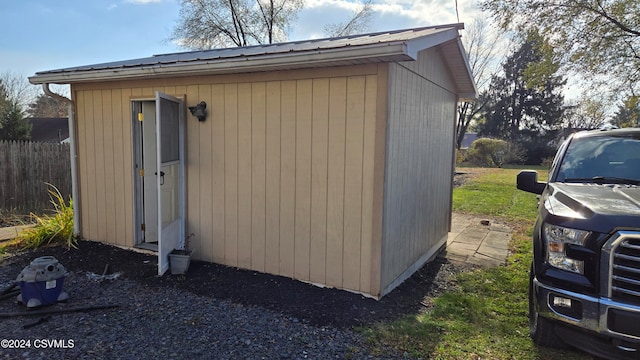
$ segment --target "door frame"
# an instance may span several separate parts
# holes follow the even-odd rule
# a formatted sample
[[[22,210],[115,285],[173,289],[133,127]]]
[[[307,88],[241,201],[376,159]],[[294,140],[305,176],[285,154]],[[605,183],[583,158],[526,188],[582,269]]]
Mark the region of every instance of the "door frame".
[[[144,244],[144,232],[142,226],[145,214],[143,199],[143,175],[155,175],[149,174],[144,174],[139,163],[142,158],[142,131],[138,114],[142,112],[142,103],[153,103],[155,118],[155,135],[157,144],[156,153],[156,160],[158,168],[162,162],[159,153],[161,145],[158,136],[161,132],[157,125],[160,120],[158,112],[160,108],[159,103],[161,98],[179,103],[178,117],[179,125],[179,154],[178,187],[179,235],[178,241],[175,247],[184,249],[184,235],[186,231],[185,212],[186,194],[185,167],[186,161],[185,138],[186,132],[185,96],[173,96],[156,90],[156,98],[143,97],[131,99],[132,129],[132,146],[134,186],[134,246],[158,252],[158,275],[164,274],[168,268],[166,249],[163,251],[160,238],[162,231],[161,184],[160,176],[156,176],[156,183],[158,226],[158,245]]]
[[[140,122],[144,120],[140,118],[142,115],[142,102],[155,102],[155,99],[149,98],[133,98],[130,100],[131,108],[132,144],[132,149],[133,179],[134,185],[133,189],[134,211],[134,247],[143,248],[149,250],[157,251],[157,246],[151,246],[144,243],[144,232],[143,228],[144,220],[143,186],[142,151],[142,131]]]

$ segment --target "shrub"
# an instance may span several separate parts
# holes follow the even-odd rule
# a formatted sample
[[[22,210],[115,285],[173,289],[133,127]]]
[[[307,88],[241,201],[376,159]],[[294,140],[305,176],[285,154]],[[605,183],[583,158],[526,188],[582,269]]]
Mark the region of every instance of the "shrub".
[[[496,167],[501,167],[505,164],[514,164],[523,162],[525,158],[525,150],[519,145],[514,143],[510,143],[503,140],[486,138],[482,138],[473,142],[467,153],[467,160],[474,164],[479,166]]]
[[[18,240],[23,247],[27,249],[34,249],[44,245],[55,243],[60,243],[65,244],[69,247],[76,247],[77,239],[73,237],[73,203],[71,198],[67,206],[63,197],[55,186],[47,184],[51,188],[48,190],[54,209],[54,215],[48,215],[38,216],[32,213],[31,216],[36,220],[36,225],[32,228],[26,229],[19,235]]]
[[[461,149],[457,149],[456,152],[456,164],[461,164],[466,161],[466,151]]]
[[[542,160],[541,165],[546,169],[550,169],[554,159],[554,157],[547,157],[543,159]]]

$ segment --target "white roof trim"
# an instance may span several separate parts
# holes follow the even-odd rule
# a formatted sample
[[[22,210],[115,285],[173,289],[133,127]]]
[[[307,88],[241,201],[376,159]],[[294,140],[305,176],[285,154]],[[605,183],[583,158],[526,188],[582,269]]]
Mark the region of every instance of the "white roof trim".
[[[455,39],[459,38],[459,34],[457,29],[452,29],[440,32],[427,36],[419,38],[413,39],[407,43],[407,54],[413,59],[417,59],[419,51],[433,47],[447,42]]]
[[[463,59],[464,65],[466,69],[467,74],[471,80],[471,86],[474,91],[469,93],[463,94],[459,94],[459,97],[464,101],[476,101],[478,97],[478,93],[477,89],[471,68],[468,59],[467,54],[461,41],[459,37],[457,42],[460,53]]]

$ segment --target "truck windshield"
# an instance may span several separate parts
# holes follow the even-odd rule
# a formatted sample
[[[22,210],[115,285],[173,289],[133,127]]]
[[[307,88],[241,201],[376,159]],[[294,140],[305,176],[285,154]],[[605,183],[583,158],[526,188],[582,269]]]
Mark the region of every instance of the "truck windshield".
[[[640,184],[640,134],[606,135],[590,137],[575,137],[569,144],[559,169],[556,181],[563,182],[579,182],[605,184],[629,184],[636,185]]]

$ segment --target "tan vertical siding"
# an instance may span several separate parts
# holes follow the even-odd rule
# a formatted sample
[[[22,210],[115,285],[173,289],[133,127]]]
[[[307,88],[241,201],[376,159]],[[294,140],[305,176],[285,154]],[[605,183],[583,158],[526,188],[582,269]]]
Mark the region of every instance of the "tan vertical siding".
[[[344,172],[345,150],[346,94],[346,77],[334,78],[330,80],[329,97],[329,134],[327,204],[327,247],[326,260],[327,264],[326,283],[331,286],[342,287],[343,274],[344,242],[344,185],[345,179]]]
[[[87,214],[86,221],[89,225],[87,229],[87,236],[92,239],[103,241],[98,231],[99,226],[98,211],[98,204],[97,200],[98,196],[98,191],[103,191],[96,187],[96,167],[102,164],[97,164],[96,145],[95,138],[102,135],[96,128],[96,120],[94,112],[94,91],[90,91],[85,94],[86,106],[84,110],[85,118],[85,133],[87,137],[86,146],[86,163],[85,161],[87,179],[85,188],[87,195],[83,200],[83,208],[87,208]]]
[[[125,144],[130,142],[130,137],[124,137],[123,131],[126,125],[123,120],[127,118],[123,116],[123,108],[127,104],[122,102],[122,89],[114,89],[111,94],[112,98],[112,109],[111,124],[113,132],[113,150],[112,154],[113,178],[112,190],[110,193],[113,200],[113,218],[109,223],[115,232],[116,244],[123,246],[129,245],[127,242],[128,235],[126,231],[126,217],[125,213],[126,205],[132,200],[129,198],[125,198],[125,179],[130,179],[130,172],[125,169],[124,164]]]
[[[295,117],[296,113],[296,81],[284,81],[281,86],[281,125],[280,129],[281,133],[280,178],[280,231],[279,254],[279,272],[284,275],[294,277],[295,215],[295,187],[296,181],[295,177],[296,121]]]
[[[201,122],[192,117],[189,122],[197,124],[197,134],[199,138],[198,142],[199,146],[198,162],[199,176],[198,182],[199,210],[200,225],[198,233],[198,237],[202,239],[213,239],[213,191],[212,187],[213,161],[212,143],[211,138],[214,121],[207,121]],[[209,241],[198,241],[199,247],[199,257],[204,260],[209,261],[213,261],[213,242]],[[200,98],[207,99],[211,96],[211,85],[199,85],[197,89],[197,98],[189,99],[190,103],[200,103]],[[194,233],[194,243],[195,241],[195,231]]]
[[[325,283],[326,275],[327,223],[327,184],[328,162],[328,136],[329,102],[329,79],[314,79],[313,84],[313,92],[314,98],[312,110],[311,171],[311,212],[310,251],[313,255],[310,259],[310,281],[318,283]]]
[[[196,255],[206,259],[207,255],[202,253],[202,241],[196,241],[199,239],[204,239],[200,225],[200,215],[201,208],[199,191],[201,182],[199,169],[200,165],[200,122],[192,118],[186,120],[186,140],[185,149],[187,154],[185,167],[186,171],[186,185],[185,214],[186,220],[185,222],[187,235],[194,234],[190,241],[189,245]],[[200,101],[199,90],[199,86],[195,85],[191,85],[187,87],[186,96],[188,104],[193,104]],[[211,115],[211,120],[213,123],[215,118]],[[193,191],[193,189],[198,189],[198,191]]]
[[[238,88],[237,84],[225,84],[225,104],[224,108],[225,112],[225,264],[236,266],[238,265],[238,165]]]
[[[80,216],[82,223],[82,237],[89,238],[91,222],[89,217],[88,196],[88,177],[89,173],[88,168],[88,158],[91,154],[88,149],[87,144],[89,140],[87,132],[87,125],[88,120],[85,111],[87,106],[86,95],[87,91],[74,92],[74,97],[76,101],[76,117],[77,139],[77,145],[78,189],[80,194],[80,199],[73,199],[76,203],[79,201]]]
[[[345,182],[344,213],[345,211],[344,233],[343,286],[350,289],[360,289],[361,271],[362,231],[363,147],[365,104],[365,88],[366,78],[361,76],[348,78],[347,86],[346,107],[345,146]]]
[[[95,180],[93,184],[96,190],[96,201],[94,205],[96,209],[97,222],[97,238],[104,242],[108,239],[106,233],[107,229],[106,218],[107,215],[105,207],[106,202],[105,169],[105,138],[104,125],[105,121],[102,95],[103,91],[93,91],[93,110],[94,128],[95,134],[94,138],[95,170]]]
[[[186,170],[186,188],[187,234],[194,234],[191,245],[199,259],[289,276],[306,281],[364,292],[374,292],[380,289],[378,267],[379,240],[373,241],[382,226],[376,215],[382,211],[372,207],[381,203],[382,187],[374,178],[384,151],[384,117],[378,113],[380,84],[377,65],[356,67],[250,75],[186,78],[77,85],[76,98],[78,112],[83,234],[85,238],[132,246],[134,233],[133,168],[131,161],[131,99],[152,99],[156,91],[186,97],[187,107],[205,100],[209,117],[201,123],[187,113]],[[108,202],[103,189],[124,194]]]
[[[82,236],[89,239],[109,242],[125,246],[133,246],[133,225],[131,220],[133,216],[132,166],[131,155],[131,114],[129,101],[131,90],[114,89],[79,91],[74,89],[76,103],[78,164],[80,196],[79,203],[82,226]]]
[[[419,61],[389,65],[389,120],[387,136],[387,144],[382,253],[382,278],[383,294],[391,289],[412,272],[432,255],[444,243],[449,228],[448,217],[450,210],[453,143],[452,122],[455,114],[456,100],[451,78],[447,76],[446,68],[437,52],[429,51],[420,53]]]
[[[281,137],[281,83],[277,81],[269,81],[266,86],[266,177],[265,181],[266,197],[265,266],[265,271],[274,274],[280,274],[280,189]]]
[[[252,196],[251,221],[251,269],[261,271],[265,271],[265,249],[266,227],[266,112],[266,82],[257,82],[252,84],[251,95],[252,144],[251,151],[252,162],[251,177],[251,192]]]
[[[311,174],[312,104],[313,95],[312,90],[313,81],[309,79],[297,81],[296,117],[295,152],[296,159],[295,174],[295,229],[294,258],[294,276],[299,279],[308,281],[310,277],[310,248]]]
[[[213,161],[212,170],[210,177],[212,185],[212,198],[203,200],[212,202],[213,231],[210,239],[201,235],[199,242],[212,242],[212,252],[211,257],[215,263],[225,263],[226,246],[225,237],[225,209],[224,205],[226,200],[225,191],[225,109],[225,102],[224,98],[225,90],[225,86],[221,84],[212,85],[211,97],[207,103],[209,104],[209,118],[206,120],[211,122],[212,132],[210,139],[212,142],[212,157]],[[193,99],[187,99],[190,104],[198,103],[201,98]],[[198,173],[199,169],[195,168],[189,173]]]
[[[114,166],[114,154],[115,150],[114,145],[113,125],[112,90],[106,90],[102,92],[103,115],[102,130],[104,137],[103,149],[104,163],[104,171],[103,175],[104,183],[104,205],[105,213],[104,217],[105,229],[105,239],[109,239],[116,238],[115,232],[116,230],[116,214],[114,197],[115,187],[115,174],[116,170]]]
[[[360,262],[360,283],[362,292],[378,295],[379,287],[379,254],[374,251],[375,247],[379,246],[379,232],[375,227],[380,226],[381,221],[374,221],[374,215],[381,213],[381,204],[379,210],[375,211],[376,201],[382,198],[382,187],[377,191],[375,187],[375,171],[376,161],[383,163],[384,156],[376,157],[376,131],[379,118],[376,114],[377,110],[383,111],[384,116],[383,106],[377,102],[378,77],[370,75],[366,77],[364,107],[362,151],[362,214]],[[379,147],[384,148],[384,133]],[[379,180],[382,184],[384,176],[381,172]]]
[[[371,203],[371,230],[372,234],[371,249],[371,288],[369,293],[377,296],[381,296],[382,286],[382,250],[384,202],[384,196],[387,144],[387,130],[389,114],[389,64],[379,64],[376,91],[377,105],[375,115],[367,118],[366,127],[365,145],[368,149],[372,149],[373,159],[372,163],[365,161],[365,169],[373,167],[372,193],[365,192],[363,196],[365,200],[371,195],[371,202],[365,201],[365,205]],[[374,124],[374,130],[368,127]],[[374,135],[373,139],[369,138],[370,134]],[[371,123],[375,117],[375,124]],[[367,150],[364,154],[370,154]],[[364,213],[368,212],[365,208]]]
[[[251,107],[251,83],[238,84],[238,266],[244,268],[251,268],[251,227],[252,223],[251,219],[252,215],[252,147],[251,116],[252,112]]]
[[[133,161],[132,122],[132,112],[130,100],[132,94],[130,89],[122,89],[121,103],[122,105],[122,115],[119,119],[114,117],[114,121],[120,121],[122,124],[123,154],[122,161],[124,190],[122,196],[124,196],[123,204],[124,208],[120,213],[124,214],[124,219],[118,220],[118,226],[125,228],[125,246],[134,246],[134,183],[133,178],[134,174]],[[117,186],[116,191],[121,190]]]

